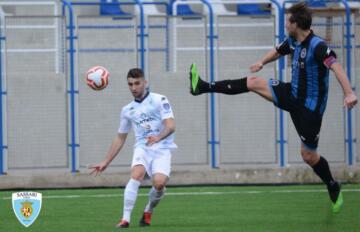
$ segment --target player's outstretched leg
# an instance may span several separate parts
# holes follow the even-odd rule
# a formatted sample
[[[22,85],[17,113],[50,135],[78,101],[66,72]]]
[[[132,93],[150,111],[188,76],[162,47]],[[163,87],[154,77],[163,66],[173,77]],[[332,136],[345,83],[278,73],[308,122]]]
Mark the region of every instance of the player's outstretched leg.
[[[190,68],[190,93],[195,96],[203,93],[207,93],[211,92],[227,94],[231,95],[243,93],[248,92],[249,90],[247,86],[247,78],[236,79],[232,80],[225,80],[209,83],[201,79],[196,65],[192,64]]]

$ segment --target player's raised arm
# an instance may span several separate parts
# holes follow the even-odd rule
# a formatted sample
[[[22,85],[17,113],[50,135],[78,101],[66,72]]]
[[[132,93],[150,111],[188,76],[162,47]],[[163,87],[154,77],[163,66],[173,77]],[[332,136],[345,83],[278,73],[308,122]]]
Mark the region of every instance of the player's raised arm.
[[[280,55],[274,47],[272,50],[271,50],[264,56],[258,61],[254,64],[250,66],[250,71],[252,72],[256,72],[260,71],[263,67],[266,64],[276,60],[280,57]]]
[[[125,142],[127,137],[127,133],[119,133],[113,140],[111,145],[104,160],[98,164],[92,165],[88,168],[93,170],[90,173],[90,175],[93,174],[97,175],[104,171],[114,158],[115,158],[122,148]]]

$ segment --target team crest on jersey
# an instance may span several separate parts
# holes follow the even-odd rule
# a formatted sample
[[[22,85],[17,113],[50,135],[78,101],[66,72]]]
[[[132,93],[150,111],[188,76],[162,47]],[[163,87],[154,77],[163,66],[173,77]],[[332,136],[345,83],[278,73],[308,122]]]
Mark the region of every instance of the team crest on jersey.
[[[170,107],[169,103],[165,103],[164,102],[163,107],[165,110],[169,110],[170,108]]]
[[[279,85],[279,81],[277,80],[271,79],[271,84],[272,86],[276,86]]]
[[[301,51],[300,57],[303,58],[307,57],[306,56],[306,48],[303,48]]]
[[[12,194],[12,202],[13,210],[16,216],[20,223],[26,227],[28,227],[36,220],[39,215],[41,209],[42,201],[42,195],[41,193],[33,192],[18,192]]]

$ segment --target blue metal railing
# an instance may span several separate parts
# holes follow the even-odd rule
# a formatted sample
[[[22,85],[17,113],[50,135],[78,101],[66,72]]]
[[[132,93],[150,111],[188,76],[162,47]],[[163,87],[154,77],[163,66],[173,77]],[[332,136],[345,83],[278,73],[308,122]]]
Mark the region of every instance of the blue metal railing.
[[[212,169],[217,167],[216,152],[216,145],[219,145],[219,141],[217,141],[216,136],[216,128],[215,101],[215,94],[211,92],[210,97],[210,116],[211,130],[210,128],[211,133],[210,138],[211,138],[209,142],[211,147],[211,165]],[[211,82],[215,81],[215,76],[214,49],[214,41],[215,37],[214,32],[214,15],[212,5],[206,0],[201,0],[201,2],[207,6],[209,11],[209,37],[210,55],[209,59],[210,67],[210,80]]]
[[[211,2],[207,0],[198,0],[208,8],[209,12],[209,35],[208,35],[210,51],[209,56],[209,64],[210,81],[215,81],[214,44],[214,40],[218,38],[214,33],[214,14]],[[146,50],[144,41],[146,36],[145,31],[143,4],[165,4],[163,3],[143,3],[138,0],[133,0],[136,2],[130,2],[108,3],[106,4],[119,5],[139,5],[140,13],[140,26],[139,24],[140,31],[139,35],[140,43],[140,49],[141,59],[140,57],[141,68],[145,69],[145,54]],[[214,94],[210,93],[210,130],[211,132],[209,144],[211,145],[211,165],[214,169],[217,165],[216,155],[216,147],[219,143],[216,138],[216,129],[215,98]],[[347,74],[350,81],[351,81],[351,27],[350,9],[346,0],[335,1],[327,1],[325,0],[321,2],[340,2],[345,5],[346,13],[346,42]],[[293,0],[283,1],[281,5],[278,0],[268,0],[278,8],[278,24],[279,28],[277,34],[279,41],[283,41],[285,38],[285,4],[290,3],[299,2]],[[279,164],[282,168],[286,165],[285,148],[287,141],[285,138],[284,119],[284,112],[280,109],[279,116],[279,140],[278,140],[280,152],[279,154]],[[347,117],[347,125],[348,129],[347,133],[348,159],[348,164],[353,165],[352,130],[352,116],[349,110]],[[281,57],[278,62],[279,76],[279,80],[284,81],[285,58]],[[95,2],[77,2],[72,5],[98,5],[101,3]],[[169,15],[176,0],[173,0],[167,8],[167,12]],[[70,21],[70,40],[74,39],[71,33],[74,26]],[[70,60],[73,60],[73,49],[70,42]],[[70,90],[70,94],[74,94],[73,90]],[[71,5],[70,3],[65,0],[61,2],[66,2]],[[74,140],[71,145],[75,145]],[[307,2],[315,2],[311,0]],[[183,4],[187,4],[185,0]]]
[[[279,163],[280,167],[285,167],[285,144],[288,142],[285,139],[284,117],[284,111],[280,109],[279,110],[279,141],[276,142],[279,143],[280,154],[279,155]],[[285,39],[284,22],[285,22],[284,17],[285,13],[283,8],[277,0],[273,1],[273,0],[270,1],[277,6],[278,12],[278,30],[277,34],[279,42],[283,41]],[[284,81],[284,76],[283,76],[285,68],[285,59],[284,57],[280,57],[278,62],[279,78],[280,81]]]
[[[3,123],[3,95],[5,94],[3,91],[3,77],[2,54],[2,48],[3,50],[2,41],[3,43],[2,34],[2,28],[4,27],[0,27],[0,37],[1,35],[0,44],[0,92],[1,90],[0,97],[0,175],[6,174],[4,172],[4,153],[5,145],[4,147],[3,128],[4,128]],[[4,22],[1,22],[1,26],[3,23]]]
[[[62,12],[64,16],[66,15],[65,8],[69,9],[68,10],[69,23],[68,27],[69,33],[69,44],[70,74],[70,89],[67,91],[70,96],[70,124],[71,122],[70,129],[71,127],[70,144],[69,144],[71,151],[71,172],[73,173],[77,172],[76,161],[76,156],[77,152],[76,149],[80,146],[76,142],[76,130],[75,132],[76,124],[76,119],[75,98],[75,94],[79,94],[75,89],[75,61],[74,57],[75,53],[74,44],[74,38],[75,40],[74,31],[75,26],[74,23],[74,16],[73,11],[72,4],[66,0],[60,0],[63,4]]]
[[[74,6],[85,6],[104,5],[117,6],[119,7],[123,5],[138,5],[139,7],[140,13],[139,17],[140,17],[139,29],[140,31],[138,36],[140,41],[139,42],[140,46],[139,50],[140,54],[140,66],[144,71],[146,67],[145,56],[146,49],[145,46],[145,39],[148,35],[144,32],[146,27],[145,22],[144,5],[163,5],[166,7],[167,11],[169,10],[168,5],[166,2],[143,2],[140,0],[135,0],[131,2],[130,1],[116,2],[107,3],[99,2],[72,2],[73,7]],[[166,50],[169,48],[165,48],[165,52],[169,52]]]
[[[145,46],[144,48],[145,41],[144,43],[145,38],[144,27],[145,27],[144,23],[144,19],[143,2],[142,4],[139,0],[135,0],[132,2],[113,2],[109,3],[97,2],[72,2],[73,7],[74,6],[98,6],[103,5],[116,6],[120,7],[122,5],[138,5],[140,10],[140,22],[139,26],[140,30],[140,34],[138,35],[140,40],[140,49],[139,47],[140,55],[140,66],[144,71],[145,69]]]
[[[199,1],[206,5],[209,11],[209,36],[208,34],[210,52],[209,63],[210,82],[215,81],[215,63],[214,61],[215,57],[214,52],[214,40],[218,38],[214,33],[214,16],[212,4],[210,1],[204,0]],[[216,149],[216,145],[219,145],[221,143],[216,138],[216,125],[215,102],[215,94],[210,92],[210,139],[209,143],[211,147],[211,168],[217,168],[217,163],[216,156],[217,158]],[[284,139],[283,116],[283,112],[281,110],[280,115],[280,144],[280,164],[282,167],[285,166],[284,157],[284,143],[286,142]],[[280,3],[276,0],[268,0],[277,6],[279,13],[279,24],[284,22],[283,18],[282,9]],[[284,27],[280,27],[279,37],[284,39]],[[282,70],[284,69],[284,58],[280,58],[279,67]],[[173,9],[173,6],[176,0],[172,0],[170,5],[170,9]],[[280,81],[284,78],[281,70],[280,75]],[[180,3],[182,4],[186,4],[186,0]],[[247,3],[256,3],[256,1],[251,2],[244,2]],[[243,3],[240,0],[239,3]]]
[[[210,2],[206,0],[199,0],[199,3],[202,3],[208,8],[209,12],[209,35],[206,37],[209,39],[209,43],[210,55],[209,60],[210,66],[209,64],[210,82],[216,81],[215,80],[215,70],[214,43],[214,39],[218,38],[214,34],[214,17],[213,8]],[[215,95],[214,93],[210,93],[210,141],[208,141],[208,144],[210,144],[211,162],[211,167],[213,168],[217,168],[216,151],[216,145],[219,145],[219,141],[216,138],[216,125],[215,102]],[[170,9],[173,9],[173,5],[175,4],[176,0],[172,1],[171,0]],[[184,2],[179,3],[182,4],[186,4],[185,0]],[[172,10],[170,12],[174,13]]]
[[[142,70],[146,71],[145,70],[145,33],[145,29],[144,16],[144,12],[143,5],[141,1],[142,0],[135,0],[136,4],[139,6],[140,12],[140,49],[140,62]]]
[[[350,8],[346,0],[342,0],[343,5],[344,4],[346,11],[346,58],[347,64],[346,62],[347,68],[346,66],[347,75],[350,83],[351,85],[351,45],[351,36],[352,38],[351,31],[351,19],[350,15],[351,13]],[[352,124],[352,118],[351,109],[349,109],[347,113],[347,125],[348,129],[347,132],[348,132],[347,136],[348,150],[348,164],[351,165],[353,164],[353,145]]]
[[[78,147],[76,136],[76,109],[75,99],[78,92],[75,88],[75,54],[74,41],[77,39],[74,33],[75,25],[74,20],[73,5],[97,5],[102,4],[97,2],[72,2],[68,0],[61,0],[63,7],[63,15],[68,17],[69,22],[67,28],[69,31],[69,52],[70,67],[69,74],[69,87],[68,91],[70,102],[70,138],[71,172],[76,172],[77,151]],[[141,2],[141,0],[134,0],[133,2],[105,3],[112,5],[138,5],[140,10],[139,36],[140,44],[140,65],[144,70],[146,66],[145,53],[147,49],[145,46],[145,39],[147,36],[145,32],[146,25],[145,25],[143,4],[162,4],[167,6],[167,13],[169,16],[173,5],[176,0],[172,1],[170,5],[164,2]],[[348,1],[344,0],[327,0],[319,1],[309,0],[310,3],[317,2],[336,2],[344,5],[346,14],[345,30],[346,68],[348,78],[350,82],[352,77],[351,68],[352,37],[351,30],[351,13]],[[214,14],[212,4],[209,0],[198,0],[208,8],[209,12],[209,35],[208,35],[210,51],[209,56],[209,64],[210,81],[215,81],[215,66],[214,41],[217,37],[214,31]],[[209,143],[211,146],[211,167],[217,168],[216,151],[219,142],[216,138],[216,129],[215,98],[213,92],[210,96],[210,105],[211,137]],[[3,75],[2,56],[0,56],[0,127],[0,175],[4,174],[4,151],[7,147],[4,145],[3,122],[3,97],[6,93],[3,89]],[[284,17],[285,13],[285,4],[290,3],[299,2],[294,0],[289,0],[283,1],[281,6],[278,0],[268,0],[278,8],[278,24],[279,28],[277,36],[281,42],[285,37],[285,21]],[[285,152],[285,145],[287,142],[284,137],[284,113],[280,109],[279,120],[279,146],[280,150],[279,159],[279,164],[282,168],[286,165]],[[352,117],[351,110],[347,111],[347,137],[345,140],[348,152],[347,157],[348,165],[353,165],[353,159],[354,157],[353,150]],[[284,80],[285,60],[283,57],[279,59],[278,67],[279,71],[279,80]],[[3,47],[3,38],[0,38],[0,52]],[[168,20],[166,26],[168,30]],[[168,53],[168,50],[164,50]]]

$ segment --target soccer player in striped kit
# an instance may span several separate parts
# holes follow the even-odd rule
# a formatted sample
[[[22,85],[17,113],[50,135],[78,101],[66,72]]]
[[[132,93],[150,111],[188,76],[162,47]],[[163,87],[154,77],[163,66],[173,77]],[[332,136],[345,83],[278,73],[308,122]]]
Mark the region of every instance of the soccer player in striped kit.
[[[315,172],[327,186],[328,191],[332,204],[332,209],[335,213],[339,212],[343,202],[343,198],[339,183],[333,179],[327,160],[318,154],[317,150],[321,125],[323,116],[326,106],[328,96],[329,74],[329,70],[333,71],[337,79],[343,90],[344,96],[344,106],[350,109],[358,102],[357,97],[352,90],[351,86],[341,65],[337,62],[336,55],[328,46],[324,40],[314,34],[310,28],[312,23],[312,14],[306,3],[300,2],[290,7],[287,12],[286,27],[289,35],[288,38],[275,48],[270,51],[256,63],[250,67],[250,72],[256,72],[261,70],[266,64],[276,60],[281,56],[292,55],[292,79],[290,83],[285,83],[272,79],[268,80],[258,77],[246,77],[241,79],[231,80],[224,80],[211,83],[207,83],[200,78],[195,65],[191,65],[190,76],[191,94],[196,95],[211,92],[230,94],[239,94],[251,91],[256,93],[269,101],[273,102],[275,106],[289,112],[298,134],[301,140],[301,154],[304,162],[311,166]]]
[[[123,217],[116,226],[118,228],[128,228],[130,224],[131,214],[134,207],[140,185],[146,173],[151,177],[153,185],[149,193],[149,200],[139,224],[141,226],[149,226],[151,222],[151,216],[154,208],[160,201],[163,197],[165,192],[165,186],[169,178],[171,170],[171,150],[178,148],[174,142],[174,137],[175,125],[173,112],[169,102],[165,96],[155,93],[149,92],[146,88],[146,82],[142,69],[135,68],[128,71],[127,80],[128,86],[130,91],[134,97],[134,100],[122,108],[120,119],[120,125],[117,136],[115,137],[109,150],[104,160],[100,163],[89,167],[94,170],[90,173],[96,175],[103,172],[120,151],[124,144],[128,133],[132,126],[134,131],[136,140],[131,168],[131,177],[125,188],[124,195]]]

